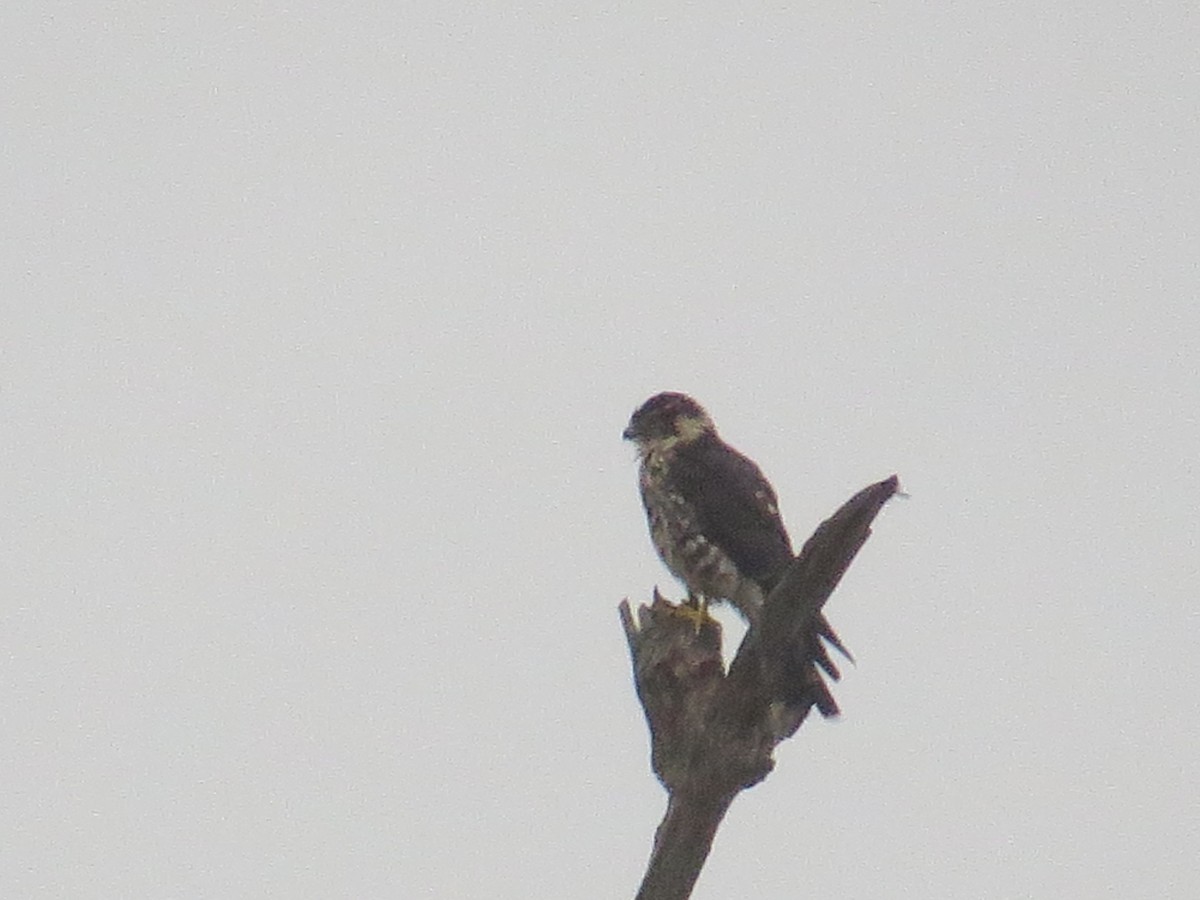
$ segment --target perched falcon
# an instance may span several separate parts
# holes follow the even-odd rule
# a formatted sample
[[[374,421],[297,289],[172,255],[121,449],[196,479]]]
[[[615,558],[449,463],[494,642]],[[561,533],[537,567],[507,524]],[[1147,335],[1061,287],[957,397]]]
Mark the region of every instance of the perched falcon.
[[[640,459],[640,488],[654,547],[670,571],[685,584],[693,602],[730,601],[748,621],[755,621],[766,597],[795,557],[778,509],[776,494],[756,464],[720,439],[708,413],[686,394],[667,392],[653,396],[634,412],[623,436],[636,444]],[[814,623],[814,633],[798,654],[817,663],[835,681],[840,675],[817,635],[851,658],[822,613]],[[837,715],[836,702],[810,662],[805,661],[802,678],[812,699],[824,716]]]

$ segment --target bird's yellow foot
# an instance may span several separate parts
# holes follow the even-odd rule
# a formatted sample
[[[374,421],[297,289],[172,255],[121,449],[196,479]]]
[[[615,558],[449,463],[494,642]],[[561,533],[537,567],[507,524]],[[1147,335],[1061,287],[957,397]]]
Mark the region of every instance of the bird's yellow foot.
[[[688,599],[674,608],[675,613],[691,622],[694,626],[696,633],[700,632],[703,627],[708,624],[715,624],[716,620],[711,617],[708,612],[709,603],[707,597],[698,598],[694,595],[689,595]]]

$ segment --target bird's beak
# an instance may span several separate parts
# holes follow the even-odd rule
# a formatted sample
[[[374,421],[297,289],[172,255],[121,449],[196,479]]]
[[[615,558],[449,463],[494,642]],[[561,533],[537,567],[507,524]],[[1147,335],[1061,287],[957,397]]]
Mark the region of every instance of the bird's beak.
[[[628,440],[634,440],[636,437],[636,433],[632,425],[631,425],[625,429],[622,434],[623,439]]]

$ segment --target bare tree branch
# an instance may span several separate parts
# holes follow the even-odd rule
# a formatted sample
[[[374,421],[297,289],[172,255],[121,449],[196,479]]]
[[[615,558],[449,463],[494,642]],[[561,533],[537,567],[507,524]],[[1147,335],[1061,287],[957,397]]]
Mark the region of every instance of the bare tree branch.
[[[813,664],[823,651],[814,630],[814,620],[869,535],[871,524],[885,502],[899,490],[894,476],[860,491],[815,531],[766,601],[762,615],[750,627],[727,673],[722,658],[720,624],[710,619],[700,624],[656,592],[650,606],[640,605],[636,623],[627,600],[618,607],[632,658],[635,686],[651,732],[653,770],[669,793],[668,809],[656,833],[652,856],[636,900],[685,900],[691,893],[723,816],[738,793],[764,779],[774,767],[773,752],[778,743],[794,734],[812,709],[829,691]]]

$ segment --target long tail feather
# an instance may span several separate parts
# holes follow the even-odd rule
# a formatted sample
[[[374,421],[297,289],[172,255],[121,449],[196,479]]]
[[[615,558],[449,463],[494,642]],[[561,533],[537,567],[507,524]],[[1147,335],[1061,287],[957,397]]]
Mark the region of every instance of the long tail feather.
[[[841,655],[851,662],[855,662],[854,657],[841,641],[841,640],[825,616],[822,614],[817,618],[815,630],[817,634],[829,644],[838,650]]]

